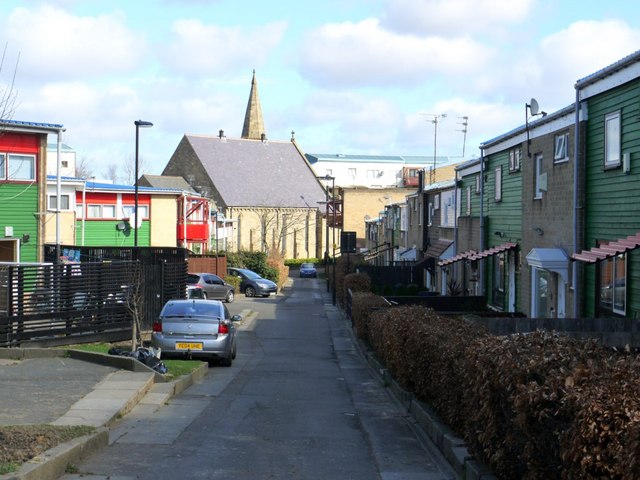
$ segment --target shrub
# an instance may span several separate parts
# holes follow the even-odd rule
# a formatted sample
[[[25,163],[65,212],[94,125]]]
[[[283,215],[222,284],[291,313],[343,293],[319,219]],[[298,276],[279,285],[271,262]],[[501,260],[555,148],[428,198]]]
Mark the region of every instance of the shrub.
[[[389,307],[389,303],[384,298],[369,292],[363,291],[354,291],[352,297],[351,316],[353,325],[358,337],[364,340],[369,340],[369,321],[372,312],[381,308]]]

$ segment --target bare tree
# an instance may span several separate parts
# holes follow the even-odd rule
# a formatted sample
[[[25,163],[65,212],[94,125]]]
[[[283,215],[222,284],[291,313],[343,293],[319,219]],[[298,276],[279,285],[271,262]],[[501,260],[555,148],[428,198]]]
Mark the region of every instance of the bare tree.
[[[260,220],[260,236],[261,250],[267,252],[272,251],[283,252],[286,248],[286,242],[289,237],[295,235],[295,232],[308,228],[306,225],[309,221],[309,209],[287,208],[273,207],[275,208],[264,209],[256,212]]]
[[[123,169],[123,177],[124,182],[128,185],[134,185],[138,179],[136,179],[135,163],[135,159],[131,159],[127,162],[125,162]],[[147,163],[143,157],[139,156],[138,161],[138,175],[141,176],[146,172],[147,168]]]
[[[107,166],[107,170],[103,173],[106,179],[110,180],[114,183],[118,183],[119,176],[118,173],[118,168],[116,164],[111,163]]]
[[[134,352],[142,345],[141,322],[144,312],[143,289],[143,268],[140,262],[136,261],[133,266],[131,274],[130,284],[126,286],[125,303],[127,309],[132,317],[132,330],[131,351]]]
[[[15,81],[20,57],[20,53],[18,56],[11,81],[9,85],[1,90],[0,91],[0,119],[7,120],[12,118],[17,106],[17,93],[15,89]],[[0,63],[0,72],[4,71],[4,66],[7,50],[7,43],[5,46]]]
[[[80,160],[76,162],[75,172],[75,176],[79,178],[89,178],[93,176],[93,172],[89,162],[89,160],[86,156],[82,156]]]

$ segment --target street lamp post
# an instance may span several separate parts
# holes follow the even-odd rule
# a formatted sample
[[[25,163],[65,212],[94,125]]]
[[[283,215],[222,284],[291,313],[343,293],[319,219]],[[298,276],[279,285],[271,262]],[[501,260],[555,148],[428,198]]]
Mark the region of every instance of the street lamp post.
[[[134,208],[135,220],[136,224],[140,223],[138,208],[138,194],[139,196],[138,188],[139,166],[139,128],[148,128],[153,126],[153,123],[141,120],[136,120],[134,123],[136,128],[135,149],[135,180]],[[137,225],[133,225],[134,231],[134,247],[138,247],[138,230]]]
[[[333,305],[336,305],[336,277],[335,254],[335,231],[336,215],[335,208],[336,210],[335,201],[335,177],[328,174],[321,177],[317,177],[319,180],[332,181],[332,228],[332,235],[333,243],[332,247],[333,265],[333,273],[332,271],[333,282],[332,295]],[[328,246],[329,244],[329,214],[328,210],[329,206],[329,197],[328,184],[325,190],[325,196],[326,214],[325,212],[326,220],[326,235],[325,258],[325,275],[328,266],[329,254]],[[329,280],[327,275],[327,291],[329,291]]]

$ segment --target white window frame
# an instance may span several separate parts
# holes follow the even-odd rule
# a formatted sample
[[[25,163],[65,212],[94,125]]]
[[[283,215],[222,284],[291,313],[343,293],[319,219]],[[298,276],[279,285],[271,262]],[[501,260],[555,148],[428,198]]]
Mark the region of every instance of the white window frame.
[[[60,211],[67,211],[71,210],[71,198],[69,194],[61,194],[61,206]],[[57,195],[47,195],[47,211],[57,211]],[[66,202],[66,207],[65,205]]]
[[[102,218],[102,206],[98,204],[89,204],[87,207],[87,218],[90,219],[98,219]],[[97,215],[94,213],[97,212]]]
[[[101,207],[103,217],[101,218],[111,219],[115,219],[116,217],[116,205],[114,204],[105,204],[107,205],[102,205],[102,209]]]
[[[34,181],[36,178],[36,159],[35,155],[23,154],[8,154],[8,179],[15,181]],[[12,164],[15,162],[21,164],[20,168],[16,171],[12,171]],[[26,176],[17,176],[24,172],[24,170],[30,170]],[[26,169],[24,167],[26,165]]]
[[[515,172],[520,171],[521,167],[521,158],[522,154],[520,148],[515,148],[509,151],[509,172]]]
[[[471,215],[471,194],[472,196],[471,187],[467,185],[466,190],[466,215],[469,216]]]
[[[122,218],[127,219],[131,218],[135,210],[135,205],[127,205],[122,205]],[[141,219],[149,219],[149,210],[147,205],[142,205],[138,204],[138,209],[141,213]],[[193,219],[196,220],[196,218]]]
[[[536,154],[534,160],[534,176],[535,180],[534,191],[534,199],[541,199],[543,196],[542,183],[541,181],[543,173],[543,161],[544,159],[542,154]]]
[[[475,177],[475,192],[476,194],[480,194],[481,188],[481,174],[477,174]]]
[[[554,141],[554,163],[560,163],[568,161],[568,150],[569,136],[566,132],[565,134],[556,135]]]
[[[502,199],[502,166],[499,166],[495,168],[495,185],[494,200],[499,203]]]
[[[605,115],[605,122],[604,129],[605,139],[604,162],[604,168],[616,167],[621,164],[621,115],[619,110]]]

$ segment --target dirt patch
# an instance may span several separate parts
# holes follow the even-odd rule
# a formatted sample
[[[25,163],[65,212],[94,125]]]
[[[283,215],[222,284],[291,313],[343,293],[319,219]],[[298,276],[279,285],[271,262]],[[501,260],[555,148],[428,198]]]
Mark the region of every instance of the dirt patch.
[[[0,467],[4,464],[22,464],[56,446],[77,437],[89,434],[95,430],[93,427],[83,426],[25,425],[7,426],[0,427]]]

